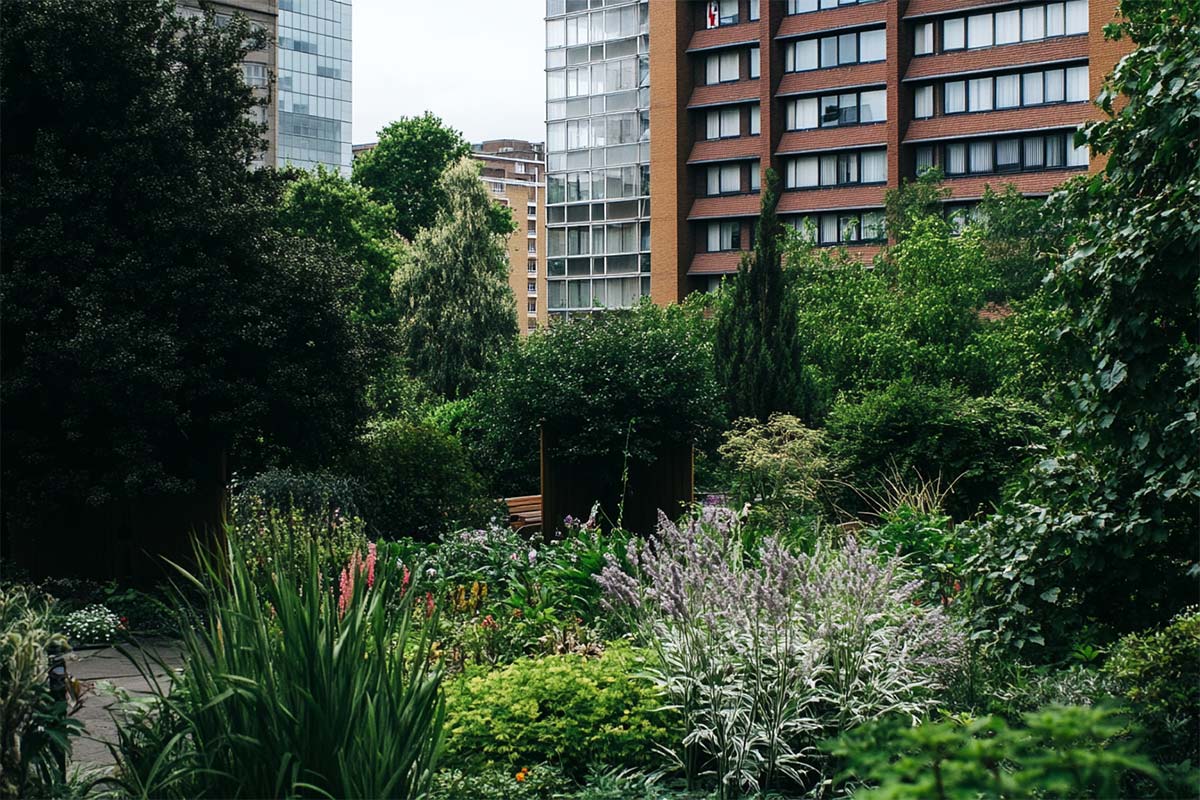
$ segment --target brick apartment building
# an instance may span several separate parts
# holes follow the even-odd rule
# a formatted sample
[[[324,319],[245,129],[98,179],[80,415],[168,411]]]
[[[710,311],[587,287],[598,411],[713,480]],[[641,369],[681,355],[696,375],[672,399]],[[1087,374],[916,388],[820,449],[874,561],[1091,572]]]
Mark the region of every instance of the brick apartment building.
[[[543,143],[512,139],[500,139],[471,144],[471,156],[481,162],[481,178],[492,194],[494,201],[511,209],[517,228],[507,239],[506,248],[509,264],[509,282],[516,300],[515,311],[519,329],[525,335],[547,320],[545,284],[546,265],[545,166],[545,148]],[[373,148],[377,142],[353,145],[354,156]]]
[[[1089,168],[1089,154],[1071,141],[1076,128],[1098,112],[1089,102],[1122,51],[1121,45],[1104,41],[1102,29],[1114,16],[1116,0],[693,0],[685,3],[666,0],[547,0],[547,136],[550,310],[552,316],[597,305],[618,306],[611,289],[598,293],[596,244],[608,245],[611,215],[597,205],[598,163],[608,168],[613,126],[604,124],[598,149],[595,129],[612,96],[609,49],[639,58],[636,109],[649,111],[637,140],[647,151],[636,188],[647,199],[649,236],[644,235],[639,267],[645,290],[656,302],[672,302],[737,270],[741,252],[750,249],[762,175],[771,166],[781,175],[780,215],[824,245],[842,244],[866,260],[883,244],[883,193],[928,165],[940,165],[952,192],[948,213],[969,209],[989,184],[998,189],[1010,182],[1027,195],[1044,196],[1067,177]],[[625,5],[635,9],[636,28],[627,32],[617,15]]]
[[[497,202],[510,208],[518,229],[507,240],[510,285],[516,300],[516,312],[519,327],[523,334],[532,331],[547,318],[544,287],[545,263],[545,163],[544,144],[501,138],[472,145],[472,156],[482,162],[482,178]]]

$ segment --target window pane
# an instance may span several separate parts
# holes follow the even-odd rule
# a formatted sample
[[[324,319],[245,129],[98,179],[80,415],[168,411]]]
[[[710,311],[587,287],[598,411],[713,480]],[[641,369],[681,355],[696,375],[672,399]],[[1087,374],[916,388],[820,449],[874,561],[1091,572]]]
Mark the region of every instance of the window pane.
[[[706,60],[706,74],[705,78],[706,84],[710,85],[718,83],[720,79],[720,58],[719,54],[710,54]]]
[[[788,115],[787,124],[789,129],[794,130],[812,129],[818,127],[819,107],[821,102],[816,98],[802,98],[792,102],[788,106]]]
[[[1023,101],[1023,105],[1036,105],[1044,102],[1044,77],[1042,72],[1031,72],[1022,74]]]
[[[947,19],[943,21],[943,39],[942,44],[943,50],[960,49],[965,46],[965,23],[963,18],[954,18],[952,19]]]
[[[1065,33],[1069,35],[1086,33],[1088,29],[1088,9],[1087,0],[1068,0],[1065,5]]]
[[[720,250],[720,224],[713,222],[708,224],[707,235],[707,248],[708,252],[716,252]]]
[[[844,125],[855,124],[860,121],[859,114],[859,95],[852,93],[848,93],[839,95],[839,108],[838,125]]]
[[[1043,167],[1044,159],[1044,151],[1045,147],[1043,138],[1039,136],[1037,137],[1028,137],[1023,140],[1023,162],[1026,169]]]
[[[858,36],[854,33],[840,35],[838,38],[838,47],[839,51],[838,60],[838,64],[855,64],[858,60],[858,52],[857,48]]]
[[[962,174],[966,172],[966,144],[950,144],[946,146],[946,174],[951,175]]]
[[[992,142],[972,142],[969,147],[970,149],[970,171],[976,173],[988,172],[992,171]]]
[[[1023,8],[1021,12],[1022,22],[1022,41],[1028,41],[1040,40],[1045,36],[1045,8],[1041,6]]]
[[[1018,169],[1020,165],[1020,142],[1016,139],[1006,139],[996,142],[996,166],[997,170],[1011,170]]]
[[[867,211],[862,214],[861,238],[865,240],[879,240],[884,238],[885,234],[885,227],[884,223],[885,217],[884,212],[878,211]]]
[[[1045,166],[1048,168],[1064,166],[1065,154],[1065,144],[1066,136],[1055,134],[1046,137],[1046,151]]]
[[[1067,148],[1067,166],[1087,166],[1089,162],[1089,150],[1086,144],[1075,148],[1072,140],[1068,137]]]
[[[1020,75],[1012,75],[998,76],[995,80],[995,108],[1010,108],[1020,106]]]
[[[795,187],[814,187],[819,185],[818,157],[803,157],[793,161],[795,168]]]
[[[820,41],[820,67],[829,67],[836,66],[838,62],[837,50],[838,46],[838,36],[824,37]]]
[[[862,153],[860,180],[864,183],[882,183],[887,181],[887,157],[886,150],[873,150]]]
[[[761,107],[759,103],[753,103],[749,109],[750,135],[759,135],[761,131]]]
[[[886,90],[876,90],[861,93],[861,110],[859,120],[863,123],[880,122],[886,120]]]
[[[820,157],[820,184],[823,186],[832,186],[837,184],[837,167],[838,159],[836,154],[825,155]]]
[[[817,69],[819,67],[818,58],[818,40],[809,40],[796,43],[794,49],[794,71],[801,71]]]
[[[839,104],[837,95],[833,95],[820,98],[820,123],[822,127],[830,127],[837,126],[839,118]]]
[[[964,81],[952,81],[944,84],[944,113],[954,113],[966,111],[966,85]]]
[[[886,37],[884,29],[861,32],[859,39],[859,62],[873,62],[886,60]]]
[[[761,190],[761,165],[759,160],[752,161],[749,166],[750,188],[752,192]],[[648,249],[648,237],[647,239],[646,249]]]
[[[709,195],[717,195],[720,191],[720,167],[713,166],[707,169],[706,193]]]
[[[993,14],[981,14],[967,17],[967,47],[974,48],[989,46],[993,45]]]
[[[1062,36],[1065,32],[1065,12],[1063,3],[1051,3],[1046,6],[1046,36]]]
[[[760,19],[760,0],[750,0],[749,13],[749,19],[752,21]]]
[[[1071,102],[1081,102],[1089,99],[1088,75],[1088,66],[1067,68],[1066,73],[1066,101]]]
[[[916,148],[916,171],[919,176],[925,169],[931,168],[934,164],[934,155],[933,146],[921,146]]]
[[[706,138],[711,139],[716,139],[720,137],[720,115],[718,111],[711,111],[707,113],[706,122]]]
[[[1045,102],[1049,103],[1062,102],[1065,98],[1065,79],[1064,70],[1058,69],[1056,70],[1047,70],[1045,73]]]
[[[917,118],[928,118],[933,116],[933,103],[934,91],[932,85],[918,87],[914,93],[914,116]]]
[[[740,111],[736,108],[730,108],[728,109],[722,109],[720,113],[720,125],[722,137],[731,137],[740,135]]]
[[[914,55],[933,54],[933,23],[927,22],[915,26],[914,31]]]
[[[725,165],[721,167],[720,182],[720,188],[722,193],[740,192],[741,188],[741,167],[733,163],[733,165]]]
[[[720,81],[735,81],[740,79],[740,71],[739,56],[736,50],[721,54],[720,60]]]
[[[830,244],[837,243],[839,239],[838,234],[838,217],[834,214],[825,214],[820,216],[819,231],[819,241],[823,244]]]
[[[991,77],[970,80],[968,84],[968,106],[970,111],[985,111],[993,109],[993,85]]]
[[[760,77],[760,69],[761,63],[759,47],[752,47],[749,51],[749,74],[751,78],[756,78]]]
[[[995,44],[1001,44],[1014,43],[1020,41],[1020,10],[1013,10],[995,13]]]

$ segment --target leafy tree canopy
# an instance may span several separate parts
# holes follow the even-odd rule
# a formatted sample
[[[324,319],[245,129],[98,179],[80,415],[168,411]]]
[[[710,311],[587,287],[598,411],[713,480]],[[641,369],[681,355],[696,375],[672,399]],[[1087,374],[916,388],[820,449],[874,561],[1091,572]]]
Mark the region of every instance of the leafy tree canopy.
[[[480,178],[479,163],[465,156],[446,170],[437,185],[445,200],[432,227],[419,231],[407,261],[396,271],[392,289],[402,318],[401,329],[402,349],[411,371],[434,391],[452,400],[473,390],[517,334],[515,300],[508,281],[508,263],[504,237],[493,230],[493,200]]]
[[[317,460],[353,431],[363,415],[362,390],[370,357],[352,318],[359,272],[311,243],[272,228],[279,189],[271,173],[246,169],[261,145],[262,130],[247,119],[255,99],[242,80],[241,63],[249,47],[266,44],[240,16],[224,29],[207,20],[181,19],[170,1],[119,4],[92,0],[51,0],[0,5],[0,78],[3,92],[2,229],[3,368],[2,389],[6,529],[48,532],[56,511],[130,504],[146,496],[177,497],[220,481],[224,454],[233,469],[278,454]]]
[[[378,145],[356,157],[353,166],[353,181],[365,187],[376,202],[393,207],[396,212],[396,231],[405,238],[412,240],[420,229],[432,226],[439,210],[445,201],[445,189],[439,179],[448,167],[470,153],[470,148],[459,132],[448,126],[437,116],[427,112],[420,116],[402,118],[386,126],[380,133]]]

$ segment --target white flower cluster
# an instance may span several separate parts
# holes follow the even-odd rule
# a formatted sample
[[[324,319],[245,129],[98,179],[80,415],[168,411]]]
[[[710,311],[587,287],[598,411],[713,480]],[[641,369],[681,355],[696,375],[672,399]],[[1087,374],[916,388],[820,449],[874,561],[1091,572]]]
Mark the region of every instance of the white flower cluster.
[[[70,638],[79,642],[94,643],[110,643],[116,636],[120,623],[120,617],[103,605],[95,604],[73,612],[66,617],[63,627]]]

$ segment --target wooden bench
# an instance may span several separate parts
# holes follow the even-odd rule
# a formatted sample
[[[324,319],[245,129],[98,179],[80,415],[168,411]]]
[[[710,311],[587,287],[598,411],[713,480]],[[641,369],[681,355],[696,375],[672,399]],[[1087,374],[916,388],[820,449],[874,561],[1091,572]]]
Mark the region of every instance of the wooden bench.
[[[541,529],[542,523],[542,495],[536,495],[504,498],[508,509],[510,526],[517,532],[527,531],[534,532]]]

